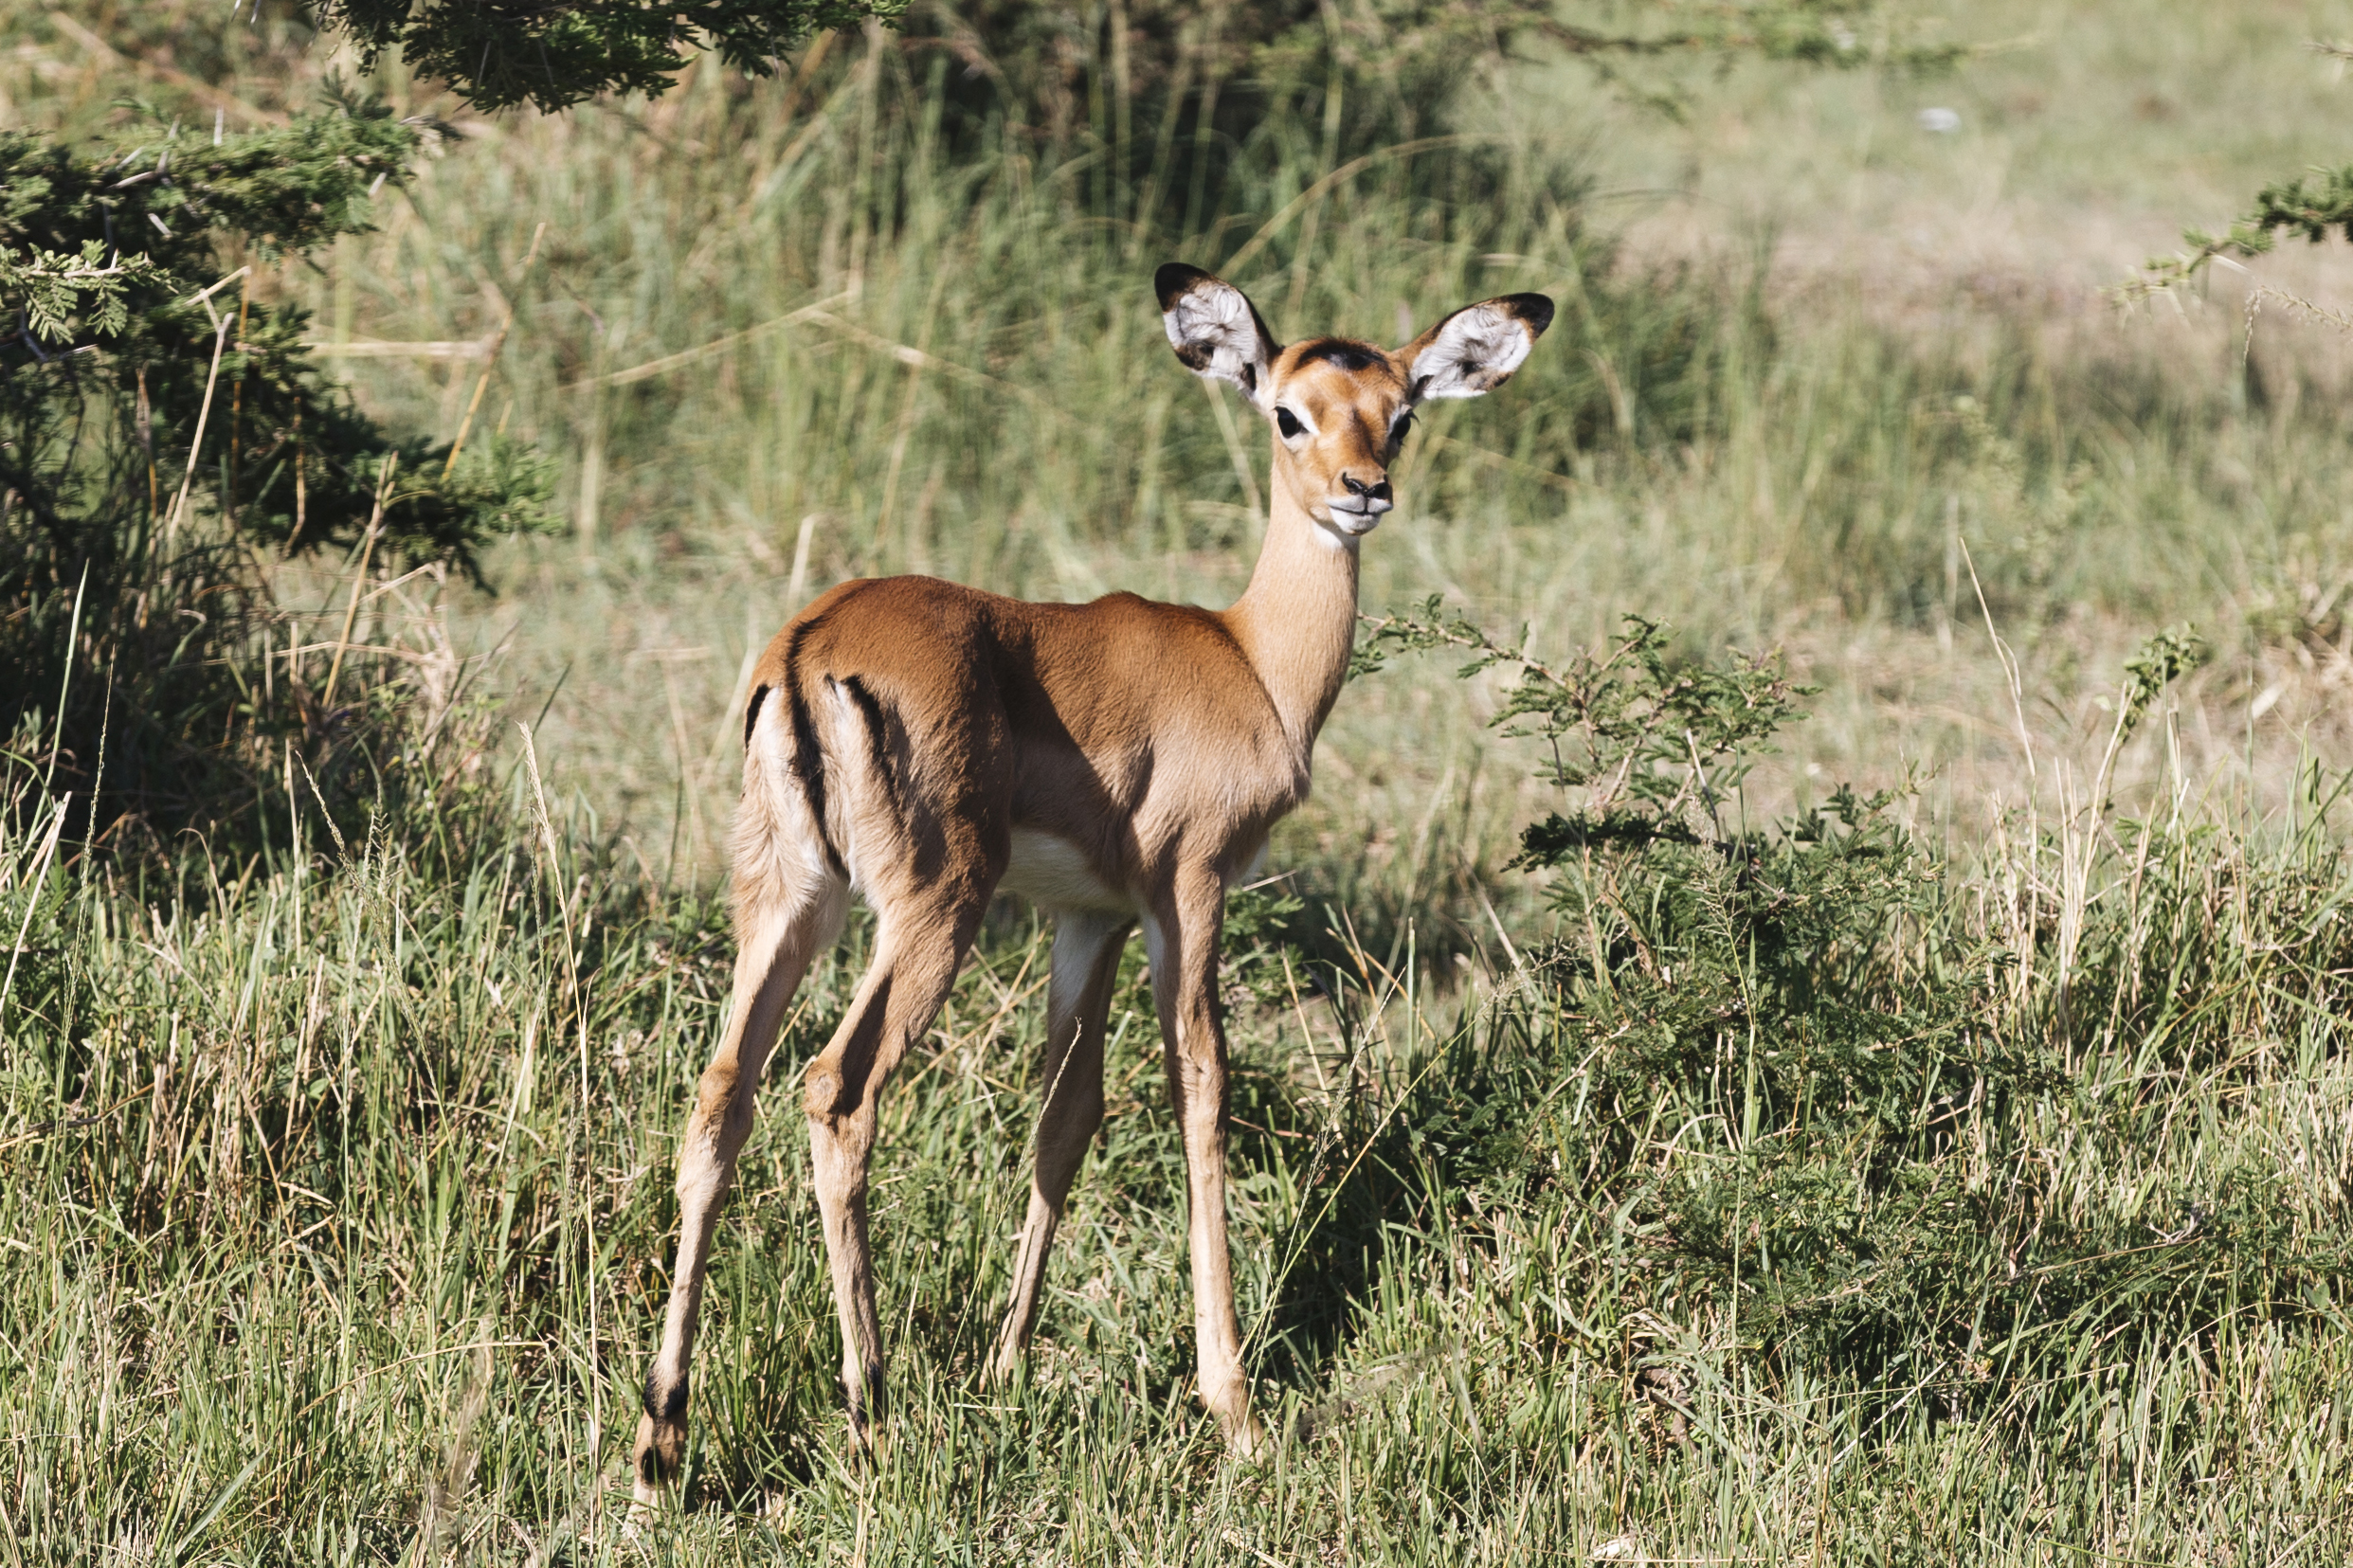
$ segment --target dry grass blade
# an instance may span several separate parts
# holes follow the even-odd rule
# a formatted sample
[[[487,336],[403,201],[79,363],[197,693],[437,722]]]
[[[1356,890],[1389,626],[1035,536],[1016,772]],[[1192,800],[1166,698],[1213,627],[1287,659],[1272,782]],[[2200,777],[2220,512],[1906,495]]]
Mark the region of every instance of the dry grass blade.
[[[401,457],[397,449],[392,449],[384,459],[343,623],[335,645],[335,651],[320,702],[321,723],[332,713],[335,695],[368,577],[373,550]]]

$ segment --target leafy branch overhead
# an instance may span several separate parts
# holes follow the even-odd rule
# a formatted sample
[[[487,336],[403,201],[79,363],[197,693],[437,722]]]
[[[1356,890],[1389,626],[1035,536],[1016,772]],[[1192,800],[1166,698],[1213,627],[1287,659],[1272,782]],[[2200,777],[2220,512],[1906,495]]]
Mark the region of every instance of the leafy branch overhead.
[[[2270,253],[2281,233],[2318,243],[2335,232],[2353,240],[2353,165],[2336,169],[2313,169],[2304,176],[2262,188],[2250,210],[2219,236],[2193,228],[2182,233],[2189,251],[2173,257],[2150,259],[2140,276],[2125,285],[2127,297],[2145,297],[2188,281],[2217,258],[2249,258]]]
[[[76,320],[84,320],[98,335],[119,334],[128,320],[127,292],[135,282],[164,282],[164,272],[144,253],[124,258],[118,251],[110,256],[101,241],[86,241],[78,255],[34,247],[26,260],[10,249],[0,247],[0,300],[15,299],[26,315],[27,330],[36,337],[52,341],[71,336]]]
[[[763,75],[812,35],[873,18],[895,21],[907,0],[686,0],[652,7],[636,0],[315,0],[313,11],[323,27],[348,34],[358,46],[363,66],[371,70],[384,56],[396,50],[416,74],[439,80],[479,108],[497,109],[526,103],[548,112],[607,92],[661,94],[695,50],[711,50],[749,75]]]
[[[1963,45],[1922,42],[1917,25],[1878,0],[1672,0],[1644,7],[1641,23],[1614,26],[1565,17],[1547,0],[1375,0],[1341,9],[1293,0],[1214,11],[1203,31],[1201,8],[1138,0],[1110,14],[1125,24],[1143,79],[1168,72],[1179,33],[1213,53],[1221,43],[1250,57],[1252,74],[1322,81],[1324,72],[1294,69],[1316,54],[1378,77],[1461,60],[1460,43],[1493,51],[1534,41],[1592,60],[1615,80],[1611,59],[1749,56],[1826,65],[1942,69],[1966,56]],[[368,69],[391,53],[482,110],[527,104],[552,112],[604,93],[661,94],[696,51],[712,51],[749,75],[764,75],[815,35],[872,19],[897,26],[909,0],[687,0],[664,6],[612,0],[311,0],[310,11],[321,28],[350,37]],[[945,25],[966,52],[999,76],[1041,30],[1067,45],[1074,29],[1100,27],[1044,7],[984,3],[917,19],[920,27]],[[1638,89],[1641,96],[1672,105],[1674,95]],[[1614,5],[1597,8],[1614,20],[1622,8]]]
[[[193,477],[200,493],[248,539],[298,550],[352,540],[372,513],[375,470],[396,445],[407,459],[383,523],[397,554],[416,560],[448,556],[470,569],[474,552],[489,535],[537,520],[548,484],[522,455],[486,443],[453,466],[444,448],[383,433],[314,362],[305,344],[308,315],[294,306],[239,297],[233,333],[216,335],[215,316],[189,292],[215,279],[223,244],[267,258],[302,254],[371,227],[377,195],[405,185],[429,125],[399,121],[381,104],[348,99],[282,125],[221,137],[144,122],[93,152],[26,133],[0,134],[0,305],[23,314],[14,351],[0,359],[0,417],[12,438],[0,455],[0,478],[36,514],[118,531],[121,508],[153,511],[161,477],[188,465],[208,383],[233,390],[235,429],[215,426]],[[63,420],[80,429],[93,413],[114,428],[117,459],[136,450],[138,474],[113,473],[109,488],[91,487],[106,449],[56,439]]]
[[[2334,169],[2313,167],[2296,178],[2263,187],[2250,208],[2218,236],[2193,227],[2182,231],[2188,250],[2171,257],[2153,258],[2118,291],[2127,299],[2144,298],[2187,282],[2217,259],[2250,258],[2271,253],[2280,233],[2319,243],[2335,232],[2353,240],[2353,164]],[[2307,45],[2314,52],[2353,60],[2353,45],[2317,41]]]

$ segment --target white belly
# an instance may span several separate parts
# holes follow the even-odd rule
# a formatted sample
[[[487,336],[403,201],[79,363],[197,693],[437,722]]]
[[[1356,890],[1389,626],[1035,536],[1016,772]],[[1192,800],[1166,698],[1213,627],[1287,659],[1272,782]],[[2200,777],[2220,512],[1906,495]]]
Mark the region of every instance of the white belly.
[[[1137,902],[1131,894],[1103,883],[1075,844],[1054,835],[1036,830],[1016,827],[1011,834],[1011,860],[999,887],[1027,897],[1042,910],[1085,910],[1137,912]]]

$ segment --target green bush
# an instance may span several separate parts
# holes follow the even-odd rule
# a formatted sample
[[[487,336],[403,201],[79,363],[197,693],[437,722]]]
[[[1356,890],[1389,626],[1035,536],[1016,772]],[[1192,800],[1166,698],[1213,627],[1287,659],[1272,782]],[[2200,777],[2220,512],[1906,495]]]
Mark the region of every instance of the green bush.
[[[548,524],[549,464],[510,441],[484,435],[464,447],[387,433],[316,367],[306,345],[307,313],[254,292],[251,268],[368,228],[376,191],[405,182],[429,127],[398,121],[380,104],[346,98],[280,127],[212,136],[161,120],[136,119],[95,146],[17,132],[0,135],[0,295],[21,299],[20,332],[0,358],[0,734],[49,791],[72,791],[82,805],[75,838],[94,842],[128,817],[149,837],[201,823],[229,847],[260,841],[255,812],[266,797],[283,813],[290,743],[335,800],[361,784],[343,766],[382,703],[322,712],[291,662],[282,680],[264,666],[277,623],[271,561],[337,550],[404,568],[443,562],[468,575],[492,536]]]
[[[1767,656],[1706,666],[1674,658],[1663,628],[1636,618],[1607,649],[1551,668],[1431,604],[1375,622],[1358,668],[1399,651],[1454,647],[1473,655],[1461,675],[1515,667],[1493,723],[1537,743],[1566,806],[1528,828],[1517,866],[1548,877],[1560,935],[1528,955],[1528,993],[1485,1037],[1464,1035],[1385,1142],[1390,1170],[1437,1158],[1419,1187],[1520,1204],[1563,1181],[1630,1234],[1648,1289],[1676,1316],[1736,1324],[1731,1349],[1779,1379],[1829,1372],[1888,1409],[1928,1390],[1930,1415],[2027,1424],[2066,1403],[2088,1340],[2128,1364],[2205,1346],[2235,1313],[2290,1323],[2325,1307],[2353,1251],[2288,1210],[2280,1173],[2263,1158],[2225,1160],[2159,1191],[2132,1183],[2089,1203],[2055,1190],[2051,1149],[2018,1130],[2056,1115],[2124,1163],[2149,1137],[2154,1098],[2088,1070],[2090,1055],[2131,1041],[2153,1074],[2218,1084],[2260,1072],[2232,1018],[2251,979],[2332,1011],[2346,1001],[2330,908],[2344,892],[2343,856],[2307,836],[2264,869],[2238,868],[2211,833],[2127,824],[2119,850],[2141,867],[2129,911],[2086,913],[2080,946],[2065,949],[2054,923],[2004,933],[1967,914],[1960,879],[1892,820],[1893,790],[1864,798],[1842,786],[1793,821],[1754,827],[1739,820],[1739,781],[1805,696]],[[2163,632],[2132,661],[2119,696],[2118,735],[2199,655],[2193,638]],[[1703,1127],[1711,1157],[1691,1158],[1661,1129]],[[2021,966],[2058,980],[2020,986]]]

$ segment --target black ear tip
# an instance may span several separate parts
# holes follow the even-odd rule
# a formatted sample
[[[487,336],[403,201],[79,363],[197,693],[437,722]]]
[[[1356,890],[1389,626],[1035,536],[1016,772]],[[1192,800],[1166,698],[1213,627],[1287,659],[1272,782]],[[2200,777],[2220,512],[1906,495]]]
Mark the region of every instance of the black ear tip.
[[[1200,281],[1210,279],[1211,275],[1199,268],[1186,263],[1171,261],[1163,264],[1156,269],[1153,280],[1155,293],[1161,308],[1165,312],[1171,308],[1178,297]]]
[[[1540,335],[1548,328],[1555,315],[1555,305],[1549,297],[1540,294],[1523,293],[1507,297],[1504,301],[1517,317],[1529,327],[1532,334]]]

